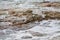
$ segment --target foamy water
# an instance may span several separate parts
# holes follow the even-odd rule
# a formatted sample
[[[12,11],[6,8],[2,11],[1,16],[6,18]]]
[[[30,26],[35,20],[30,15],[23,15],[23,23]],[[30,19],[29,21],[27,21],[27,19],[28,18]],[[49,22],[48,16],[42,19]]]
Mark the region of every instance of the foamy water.
[[[56,40],[59,40],[59,36],[60,36],[60,20],[44,20],[40,22],[36,22],[36,25],[34,27],[31,28],[26,30],[19,30],[20,31],[12,30],[12,29],[4,29],[4,30],[0,30],[0,40],[55,40],[56,39]],[[58,39],[56,39],[58,37]],[[55,38],[56,37],[56,38]]]

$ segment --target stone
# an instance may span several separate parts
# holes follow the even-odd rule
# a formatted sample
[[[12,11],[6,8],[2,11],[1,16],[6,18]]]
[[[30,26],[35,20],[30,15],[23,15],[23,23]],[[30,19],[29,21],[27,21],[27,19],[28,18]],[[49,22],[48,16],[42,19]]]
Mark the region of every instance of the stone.
[[[39,4],[40,6],[45,7],[51,7],[51,3],[43,3]]]
[[[45,19],[60,19],[60,12],[57,12],[53,11],[55,12],[51,11],[46,11],[42,14],[45,14]]]
[[[60,3],[51,3],[51,6],[54,7],[60,7]]]
[[[31,13],[34,11],[27,9],[29,10],[23,11],[25,10],[21,11],[12,11],[14,10],[9,11],[9,14],[13,16],[17,17],[16,20],[20,19],[22,20],[17,21],[19,22],[13,21],[13,24],[17,25],[21,24],[25,24],[33,21],[41,20],[42,18],[40,15]],[[10,18],[9,17],[9,19],[10,19]],[[14,19],[14,18],[13,17],[13,19]],[[18,18],[19,19],[17,19],[17,18]],[[11,19],[11,21],[12,21],[12,20]]]
[[[35,25],[35,23],[34,25],[35,21],[41,21],[42,20],[42,16],[37,14],[33,14],[33,11],[30,9],[22,10],[18,9],[20,10],[15,9],[17,10],[13,9],[15,10],[12,9],[7,11],[9,13],[7,15],[3,15],[3,13],[1,17],[0,15],[1,19],[0,17],[0,22],[4,22],[5,23],[1,25],[4,27],[7,27],[5,26],[12,27],[17,27],[21,29],[28,29]],[[8,25],[8,23],[6,26],[7,21],[8,22],[12,23]],[[3,17],[2,18],[2,16],[3,16]],[[31,26],[31,24],[32,24],[32,25]]]
[[[60,7],[60,3],[58,2],[43,2],[39,4],[37,4],[37,6],[48,7]]]

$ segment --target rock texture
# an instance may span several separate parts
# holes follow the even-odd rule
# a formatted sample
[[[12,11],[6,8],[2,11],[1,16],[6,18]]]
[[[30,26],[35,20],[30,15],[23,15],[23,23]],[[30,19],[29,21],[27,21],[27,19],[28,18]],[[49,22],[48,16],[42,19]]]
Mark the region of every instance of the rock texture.
[[[55,12],[51,11],[46,11],[42,14],[45,14],[45,19],[60,19],[60,12],[57,12],[53,11]]]
[[[42,20],[42,16],[37,14],[33,14],[33,11],[29,9],[25,9],[23,10],[21,9],[21,10],[19,9],[19,10],[16,10],[16,9],[10,9],[10,10],[6,10],[6,11],[0,11],[0,15],[1,15],[0,17],[2,17],[0,18],[0,24],[1,24],[0,26],[3,26],[4,28],[9,28],[9,27],[20,27],[20,28],[22,27],[26,29],[25,27],[29,28],[30,24],[29,23],[32,23],[36,21],[41,21]],[[8,25],[5,24],[6,22]],[[31,27],[33,26],[31,25]],[[5,26],[8,26],[8,27]],[[4,23],[4,25],[3,24]],[[3,22],[3,23],[2,23]],[[25,27],[24,26],[25,26]],[[28,27],[27,27],[28,26]]]
[[[60,3],[56,2],[43,2],[41,3],[34,3],[35,5],[45,7],[60,7]]]
[[[24,23],[28,23],[33,21],[42,20],[42,17],[40,15],[37,14],[34,14],[32,13],[32,10],[27,10],[27,11],[24,11],[24,10],[23,11],[9,11],[9,14],[13,16],[19,18],[16,20],[21,19],[19,20],[18,23],[17,23],[17,21],[12,22],[16,25],[16,24],[24,24]],[[21,21],[20,20],[21,20]],[[20,21],[20,22],[19,21]]]

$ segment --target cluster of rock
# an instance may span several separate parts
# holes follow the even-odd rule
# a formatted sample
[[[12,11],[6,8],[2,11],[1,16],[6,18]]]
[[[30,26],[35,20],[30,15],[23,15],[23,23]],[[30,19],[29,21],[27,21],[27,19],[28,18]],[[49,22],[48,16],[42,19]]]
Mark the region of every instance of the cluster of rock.
[[[14,25],[19,24],[25,24],[33,21],[37,21],[38,19],[38,21],[42,20],[42,17],[41,16],[37,14],[36,14],[31,13],[34,12],[32,10],[28,10],[24,11],[25,10],[21,11],[15,11],[17,10],[13,11],[9,11],[9,14],[12,16],[17,17],[15,21],[13,21],[13,24],[16,24]],[[13,20],[14,20],[14,19],[13,18]],[[11,21],[12,21],[12,20],[11,19]]]
[[[22,11],[20,9],[18,10],[13,9],[14,10],[2,11],[0,13],[1,16],[0,16],[1,18],[0,18],[0,24],[2,24],[2,26],[18,26],[21,27],[21,25],[23,24],[23,26],[28,26],[28,23],[30,23],[35,21],[41,21],[42,20],[42,16],[39,15],[37,14],[34,14],[32,12],[34,11],[27,9]],[[5,24],[5,23],[8,23],[8,24]],[[2,22],[4,22],[2,23]],[[4,23],[4,24],[3,23]],[[1,26],[1,25],[0,25]]]
[[[0,18],[0,22],[10,22],[14,25],[19,25],[26,24],[30,22],[39,21],[47,19],[60,19],[60,12],[57,12],[53,11],[55,12],[51,11],[44,11],[41,13],[45,15],[45,18],[43,18],[40,14],[39,16],[40,12],[39,14],[34,14],[33,11],[28,9],[28,10],[23,11],[25,10],[22,11],[20,10],[15,11],[17,10],[12,10],[4,11],[0,11],[0,14],[1,16],[6,15],[4,17]]]

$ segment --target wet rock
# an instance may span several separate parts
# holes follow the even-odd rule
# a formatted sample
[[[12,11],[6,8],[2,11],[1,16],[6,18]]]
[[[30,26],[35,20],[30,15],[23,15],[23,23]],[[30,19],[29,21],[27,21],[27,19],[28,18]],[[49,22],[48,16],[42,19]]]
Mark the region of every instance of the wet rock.
[[[33,21],[42,20],[42,17],[41,16],[37,14],[33,14],[32,11],[33,10],[28,10],[24,11],[25,10],[21,11],[9,11],[9,14],[16,17],[20,17],[19,18],[15,20],[22,19],[18,21],[21,21],[19,22],[15,21],[12,23],[16,25],[17,23],[17,25],[20,24],[25,24]]]
[[[34,14],[33,20],[38,21],[36,20],[40,21],[43,20],[42,16],[38,15],[39,14]]]
[[[37,6],[47,7],[51,7],[51,3],[42,3]]]
[[[8,11],[0,11],[0,15],[8,15]]]
[[[33,37],[29,36],[24,36],[20,38],[24,39],[31,39]]]
[[[13,22],[16,25],[16,24],[24,24],[24,23],[27,23],[33,20],[33,17],[31,13],[25,13],[24,11],[23,13],[16,13],[16,14],[12,14],[13,16],[18,17],[16,18],[16,21],[13,21]],[[18,19],[17,18],[18,18]],[[18,20],[19,20],[19,21]],[[18,21],[18,22],[17,22]]]
[[[60,19],[60,12],[58,12],[48,11],[43,13],[46,15],[45,18],[46,19]]]
[[[49,2],[32,2],[33,5],[41,7],[51,7],[51,3]]]
[[[8,16],[6,16],[4,15],[4,17],[2,19],[0,19],[0,22],[5,22],[4,24],[2,24],[2,26],[13,26],[13,27],[18,27],[23,29],[28,29],[28,28],[31,28],[34,24],[30,26],[31,23],[35,22],[35,21],[41,21],[42,20],[42,16],[41,15],[35,14],[32,13],[33,11],[29,9],[28,10],[21,10],[21,11],[20,10],[8,10],[8,14],[7,14]],[[12,24],[11,25],[8,23],[8,25],[6,25],[7,24],[7,22],[10,22]],[[0,16],[0,17],[2,17]],[[6,23],[6,24],[5,23]],[[30,24],[29,24],[30,23]]]
[[[51,6],[54,7],[60,7],[60,3],[51,3]]]
[[[37,4],[38,6],[47,7],[60,7],[60,3],[58,2],[41,2],[43,3]]]

